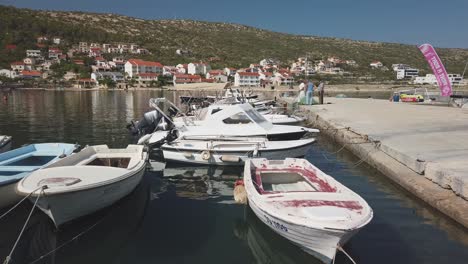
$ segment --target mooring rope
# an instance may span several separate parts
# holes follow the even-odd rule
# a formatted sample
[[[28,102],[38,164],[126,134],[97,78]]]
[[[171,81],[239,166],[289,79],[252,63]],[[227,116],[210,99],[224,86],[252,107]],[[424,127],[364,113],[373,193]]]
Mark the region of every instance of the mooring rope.
[[[37,204],[39,199],[43,193],[46,188],[47,190],[47,186],[45,185],[40,187],[41,191],[38,195],[30,212],[14,244],[9,254],[5,259],[4,263],[2,264],[7,264],[11,261],[11,257],[18,244],[31,217]],[[37,189],[34,191],[35,192]]]
[[[356,264],[356,263],[351,257],[342,247],[338,245],[337,248],[338,250],[342,252],[350,259],[352,263]],[[333,262],[334,264],[334,261]]]
[[[6,212],[2,215],[0,216],[0,220],[7,215],[17,207],[24,201],[28,198],[35,192],[40,189],[44,187],[42,186],[38,188],[33,191],[23,198],[17,203]]]
[[[53,253],[59,250],[65,246],[69,244],[90,231],[96,226],[104,220],[107,216],[106,214],[104,217],[103,217],[88,228],[76,235],[69,240],[63,243],[59,246],[50,251],[31,262],[28,263],[31,264],[32,264],[37,262],[48,256]]]

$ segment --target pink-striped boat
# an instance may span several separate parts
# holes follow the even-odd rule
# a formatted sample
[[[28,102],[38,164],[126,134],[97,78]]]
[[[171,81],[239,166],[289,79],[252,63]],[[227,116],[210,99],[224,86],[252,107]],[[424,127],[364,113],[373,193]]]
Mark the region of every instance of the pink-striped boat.
[[[373,216],[373,211],[364,199],[340,183],[311,164],[307,160],[287,158],[283,160],[251,159],[245,163],[244,178],[244,183],[250,206],[257,217],[277,233],[286,238],[306,251],[326,263],[331,263],[335,256],[337,248],[344,245],[347,241],[363,227],[370,222]]]

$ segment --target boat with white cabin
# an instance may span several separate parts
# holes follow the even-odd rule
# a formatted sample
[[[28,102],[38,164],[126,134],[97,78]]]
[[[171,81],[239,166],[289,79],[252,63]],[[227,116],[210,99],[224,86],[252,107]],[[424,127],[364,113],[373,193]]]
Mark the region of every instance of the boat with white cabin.
[[[23,196],[18,195],[15,191],[16,184],[22,179],[38,169],[45,167],[67,156],[72,154],[77,147],[75,144],[53,143],[43,143],[41,144],[33,144],[2,153],[0,155],[0,208],[10,205],[20,200]]]
[[[260,220],[274,231],[314,256],[326,263],[331,263],[334,259],[338,248],[343,246],[350,238],[371,221],[374,212],[363,198],[311,164],[307,160],[288,158],[284,160],[250,159],[244,166],[244,183],[248,198],[248,204]]]
[[[176,128],[180,136],[200,136],[245,137],[265,137],[270,141],[293,140],[301,139],[308,133],[318,133],[320,130],[297,126],[279,125],[274,125],[253,109],[250,104],[241,104],[225,106],[221,111],[214,109],[209,113],[210,117],[196,122],[192,119],[188,117],[182,118],[182,121],[175,122],[157,106],[161,102],[167,102],[164,98],[150,99],[150,105],[155,108],[154,117],[151,121],[147,122],[140,121],[140,124],[150,123],[151,128],[155,128],[163,123],[167,123],[167,128]],[[150,145],[160,140],[160,135],[154,134],[143,139]],[[133,130],[138,131],[144,130],[138,123]],[[172,109],[176,108],[173,104],[169,102]]]
[[[24,195],[32,194],[29,198],[33,203],[40,194],[37,205],[43,212],[49,216],[57,227],[77,218],[94,212],[111,205],[132,192],[144,176],[148,154],[144,150],[144,146],[136,145],[130,145],[124,149],[111,149],[104,145],[86,147],[80,152],[63,159],[44,169],[38,170],[19,182],[17,186],[17,193]]]

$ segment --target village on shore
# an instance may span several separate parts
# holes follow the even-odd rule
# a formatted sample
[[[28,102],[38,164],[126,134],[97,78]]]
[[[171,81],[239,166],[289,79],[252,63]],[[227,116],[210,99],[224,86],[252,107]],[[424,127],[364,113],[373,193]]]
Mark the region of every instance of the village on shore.
[[[301,80],[310,79],[317,75],[324,76],[348,74],[344,68],[357,67],[356,61],[349,59],[345,60],[334,56],[319,60],[311,60],[306,56],[297,58],[294,63],[286,67],[280,61],[270,58],[266,58],[257,63],[253,63],[244,68],[237,69],[230,67],[212,69],[208,62],[193,62],[185,64],[165,65],[159,62],[139,59],[139,55],[151,55],[149,50],[136,44],[130,43],[96,43],[80,42],[65,50],[61,48],[64,40],[58,37],[39,36],[35,47],[27,50],[23,61],[12,61],[9,69],[0,69],[0,76],[4,82],[28,82],[32,83],[42,80],[56,87],[91,88],[121,88],[119,89],[158,87],[170,85],[201,83],[229,83],[237,87],[279,87],[284,86],[291,87]],[[368,66],[374,71],[385,71],[394,70],[395,80],[413,84],[422,84],[437,85],[437,80],[433,74],[420,75],[420,70],[402,63],[390,65],[391,69],[379,61],[371,61]],[[461,74],[448,74],[452,85],[464,85],[468,84]],[[182,57],[187,51],[179,48],[176,53]],[[15,45],[7,45],[5,49],[12,50],[16,49]],[[365,83],[366,76],[360,77]],[[59,67],[66,63],[68,67]]]

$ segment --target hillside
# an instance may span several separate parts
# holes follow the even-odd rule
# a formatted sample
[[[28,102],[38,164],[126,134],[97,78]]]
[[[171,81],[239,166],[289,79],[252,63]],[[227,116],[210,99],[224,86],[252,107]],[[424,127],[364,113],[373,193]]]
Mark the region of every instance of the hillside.
[[[75,44],[80,41],[111,42],[121,41],[137,43],[149,49],[153,53],[148,57],[168,65],[198,60],[207,60],[213,57],[219,58],[214,67],[218,66],[245,67],[264,58],[277,58],[286,65],[298,57],[307,55],[314,59],[321,59],[330,56],[337,56],[343,59],[353,59],[361,66],[353,71],[358,74],[367,74],[371,71],[368,66],[371,61],[379,60],[388,66],[394,63],[404,63],[422,69],[428,70],[428,66],[416,46],[399,44],[348,40],[344,39],[294,35],[274,32],[236,24],[206,22],[186,20],[146,20],[111,14],[101,14],[73,12],[39,11],[0,6],[0,63],[0,67],[7,67],[12,60],[24,57],[24,50],[35,46],[36,37],[41,35],[58,36],[66,40],[67,45]],[[468,58],[468,49],[438,49],[438,51],[449,72],[461,73]],[[193,53],[188,57],[177,56],[175,51],[180,48],[188,49]],[[13,52],[3,49],[7,44],[15,44],[19,47]]]

